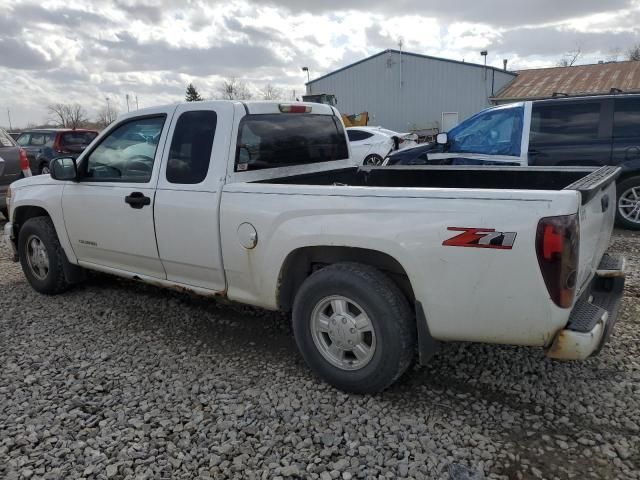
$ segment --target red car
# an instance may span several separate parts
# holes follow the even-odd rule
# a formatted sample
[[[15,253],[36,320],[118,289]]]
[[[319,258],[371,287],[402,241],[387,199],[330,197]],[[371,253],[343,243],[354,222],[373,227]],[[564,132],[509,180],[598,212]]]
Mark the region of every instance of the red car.
[[[35,129],[22,132],[16,141],[27,153],[29,159],[31,170],[34,174],[49,174],[49,163],[51,159],[60,156],[76,157],[98,136],[98,131],[85,129]]]

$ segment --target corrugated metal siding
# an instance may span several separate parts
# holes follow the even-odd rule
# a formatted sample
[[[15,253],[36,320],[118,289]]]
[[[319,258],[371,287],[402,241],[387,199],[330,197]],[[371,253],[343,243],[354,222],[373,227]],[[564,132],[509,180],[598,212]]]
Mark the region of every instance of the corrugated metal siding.
[[[640,92],[640,61],[627,61],[588,65],[534,69],[520,71],[517,79],[496,95],[495,101],[498,102],[551,97],[555,91],[572,95],[587,94],[608,93],[613,87],[628,92]]]
[[[396,52],[389,52],[372,58],[336,73],[312,82],[308,86],[309,93],[326,93],[335,94],[338,100],[338,108],[342,113],[354,114],[368,110],[370,117],[369,125],[379,125],[398,131],[440,127],[442,112],[458,112],[460,121],[490,105],[489,99],[492,95],[492,76],[495,75],[493,89],[494,94],[514,79],[514,74],[468,64],[456,63],[406,54],[402,54],[402,89],[400,85],[400,55]]]

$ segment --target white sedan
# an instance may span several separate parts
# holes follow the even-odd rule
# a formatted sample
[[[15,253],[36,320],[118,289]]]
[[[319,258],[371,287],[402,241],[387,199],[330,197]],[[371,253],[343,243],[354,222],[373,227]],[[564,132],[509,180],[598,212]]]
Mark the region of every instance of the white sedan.
[[[354,160],[359,164],[366,165],[381,165],[384,159],[390,152],[401,149],[417,145],[417,135],[410,133],[400,133],[385,129],[381,127],[351,127],[346,129],[350,144]]]

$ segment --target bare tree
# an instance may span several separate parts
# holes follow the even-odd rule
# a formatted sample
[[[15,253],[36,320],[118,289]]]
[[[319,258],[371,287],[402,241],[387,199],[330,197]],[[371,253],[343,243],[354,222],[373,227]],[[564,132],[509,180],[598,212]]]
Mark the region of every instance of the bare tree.
[[[47,107],[48,112],[51,117],[51,121],[55,123],[57,126],[65,128],[77,128],[83,126],[87,121],[87,116],[86,111],[79,103],[71,104],[55,103],[57,104],[52,104]]]
[[[627,53],[628,60],[635,61],[640,61],[640,43],[639,43],[629,48],[629,49]]]
[[[269,83],[268,83],[262,91],[262,96],[264,100],[279,100],[283,98],[283,92],[278,88]]]
[[[236,100],[234,99],[243,100],[247,100],[252,98],[252,94],[245,82],[234,77],[233,78],[224,80],[219,84],[218,93],[221,99]]]
[[[48,105],[47,110],[50,116],[50,121],[56,125],[62,127],[66,127],[66,105],[61,103],[54,104]]]
[[[99,128],[104,128],[117,119],[118,113],[117,108],[111,105],[103,106],[97,113],[96,118],[96,123]]]
[[[84,126],[88,120],[86,111],[81,105],[76,103],[68,106],[68,122],[67,127],[75,129]]]
[[[579,59],[582,55],[581,48],[582,47],[578,46],[576,48],[564,54],[564,56],[559,60],[557,65],[561,67],[566,67],[573,66]]]

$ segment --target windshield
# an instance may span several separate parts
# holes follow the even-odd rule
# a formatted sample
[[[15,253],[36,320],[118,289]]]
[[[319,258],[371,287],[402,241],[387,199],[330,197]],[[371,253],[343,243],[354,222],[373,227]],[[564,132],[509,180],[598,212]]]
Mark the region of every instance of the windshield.
[[[474,153],[492,155],[520,156],[524,109],[522,105],[495,108],[483,111],[466,120],[454,128],[448,133],[449,147],[449,152],[458,153]]]

